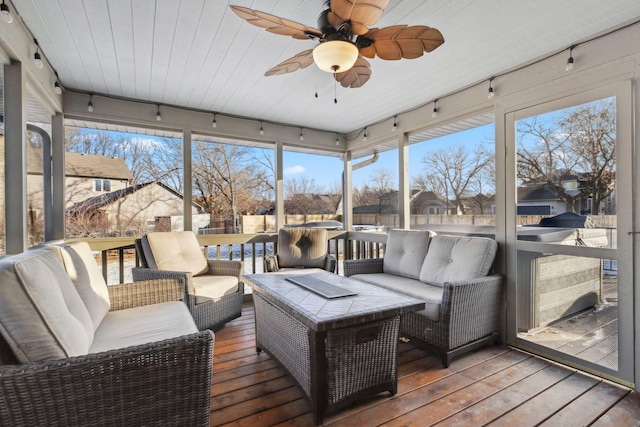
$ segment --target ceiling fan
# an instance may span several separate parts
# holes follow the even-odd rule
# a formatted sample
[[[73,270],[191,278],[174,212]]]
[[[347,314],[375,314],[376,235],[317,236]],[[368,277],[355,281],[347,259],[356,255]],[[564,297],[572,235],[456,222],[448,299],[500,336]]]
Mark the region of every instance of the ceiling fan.
[[[288,73],[305,68],[315,62],[318,67],[324,71],[333,73],[334,77],[343,87],[358,88],[365,84],[371,76],[370,64],[364,57],[371,58],[378,57],[385,60],[415,59],[445,43],[442,34],[436,29],[421,25],[414,26],[398,25],[382,28],[368,28],[381,18],[390,0],[331,0],[326,2],[326,7],[318,18],[318,29],[266,13],[235,5],[230,6],[235,13],[250,24],[263,28],[273,33],[303,40],[309,39],[318,40],[319,44],[313,49],[305,50],[273,67],[264,74],[268,76]]]

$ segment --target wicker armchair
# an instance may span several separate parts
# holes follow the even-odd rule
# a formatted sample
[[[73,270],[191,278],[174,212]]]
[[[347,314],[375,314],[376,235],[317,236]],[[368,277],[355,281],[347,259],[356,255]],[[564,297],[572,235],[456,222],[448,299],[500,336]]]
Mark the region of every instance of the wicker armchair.
[[[290,269],[313,268],[321,268],[327,271],[335,272],[337,263],[336,258],[329,254],[328,247],[328,234],[326,229],[304,228],[284,228],[279,230],[277,248],[277,253],[271,256],[266,256],[264,262],[264,272],[273,272]]]
[[[60,341],[60,315],[48,318],[24,312],[40,313],[48,300],[53,305],[57,300],[34,293],[36,302],[17,296],[23,289],[58,289],[56,295],[64,294],[68,305],[70,291],[77,287],[79,294],[74,296],[77,302],[81,297],[90,313],[95,309],[86,291],[96,290],[94,297],[100,296],[100,288],[94,284],[88,284],[81,290],[74,277],[60,280],[60,276],[66,274],[56,255],[45,249],[4,258],[0,264],[0,272],[5,290],[0,292],[0,308],[4,313],[0,318],[0,426],[175,425],[209,426],[210,398],[214,337],[211,331],[198,332],[192,319],[181,329],[192,331],[183,335],[167,333],[164,339],[145,342],[144,335],[134,338],[139,344],[123,348],[53,357],[43,355],[42,346],[51,355],[69,351],[69,347]],[[110,303],[105,319],[111,316],[131,318],[137,313],[146,316],[146,306],[165,307],[171,312],[183,306],[185,316],[190,315],[182,302],[184,293],[182,282],[176,279],[157,280],[102,287]],[[94,273],[78,269],[78,276],[83,281]],[[20,312],[11,313],[9,306],[19,308]],[[91,324],[93,318],[84,317]],[[43,332],[49,336],[41,340]]]
[[[244,287],[241,277],[243,270],[243,261],[212,260],[205,257],[194,233],[190,231],[184,232],[154,232],[145,235],[135,243],[142,266],[133,268],[132,272],[134,281],[147,280],[162,278],[181,278],[185,284],[185,300],[200,330],[208,329],[217,330],[227,322],[241,316]]]
[[[498,342],[503,300],[503,281],[500,275],[488,274],[498,246],[491,239],[433,235],[423,264],[419,263],[415,275],[416,279],[398,274],[385,273],[385,262],[383,258],[376,259],[348,260],[344,261],[344,275],[362,280],[425,300],[426,310],[401,315],[401,335],[416,341],[424,347],[440,355],[444,366],[448,367],[452,358],[492,342]],[[449,280],[445,278],[451,274],[460,275],[460,271],[473,264],[475,259],[480,260],[476,267],[484,271],[463,280]],[[406,246],[401,249],[403,256],[411,256]],[[405,236],[415,233],[404,231]],[[393,257],[390,253],[385,253],[385,257]],[[446,269],[457,270],[452,273]],[[387,252],[390,245],[388,241]]]

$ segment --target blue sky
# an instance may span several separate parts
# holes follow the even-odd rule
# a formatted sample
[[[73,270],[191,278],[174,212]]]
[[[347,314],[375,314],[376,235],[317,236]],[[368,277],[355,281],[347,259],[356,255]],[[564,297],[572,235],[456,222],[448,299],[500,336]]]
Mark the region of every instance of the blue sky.
[[[303,177],[314,180],[316,184],[324,190],[328,190],[335,185],[340,185],[343,168],[343,161],[338,157],[333,157],[298,153],[285,150],[284,157],[284,180]],[[480,142],[494,141],[494,126],[491,124],[431,140],[411,145],[409,151],[409,159],[411,176],[418,174],[423,171],[424,165],[422,161],[428,152],[437,150],[448,146],[465,144],[474,145]],[[361,187],[368,182],[374,173],[381,168],[390,171],[394,177],[394,187],[397,188],[397,180],[398,176],[397,169],[398,156],[397,149],[381,153],[378,162],[353,172],[353,186]],[[118,137],[130,138],[141,141],[147,140],[155,142],[162,140],[161,138],[142,135],[117,132],[108,132]],[[97,131],[83,128],[83,132],[90,134]],[[369,158],[369,157],[355,160],[354,165]]]
[[[332,184],[340,183],[343,166],[343,162],[340,158],[324,156],[304,154],[292,152],[284,152],[284,180],[303,176],[314,179],[315,183],[328,189]],[[410,172],[412,176],[421,173],[424,168],[423,160],[426,153],[450,146],[465,145],[474,145],[479,142],[494,141],[494,126],[491,124],[466,131],[411,145],[409,151]],[[353,172],[353,183],[354,187],[360,187],[367,183],[370,177],[377,169],[382,168],[389,170],[395,175],[395,184],[397,188],[397,170],[398,154],[397,150],[391,150],[380,154],[379,160],[375,163]],[[353,162],[355,164],[367,159],[368,158],[358,159]]]

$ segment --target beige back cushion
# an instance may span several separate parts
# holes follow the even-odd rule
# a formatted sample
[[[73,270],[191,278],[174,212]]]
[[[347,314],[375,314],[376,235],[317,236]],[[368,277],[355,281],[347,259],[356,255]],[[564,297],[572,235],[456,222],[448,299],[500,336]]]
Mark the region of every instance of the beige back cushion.
[[[182,232],[153,232],[143,236],[142,240],[146,258],[150,268],[154,267],[159,270],[180,271],[190,272],[195,276],[208,272],[208,264],[197,239],[195,234],[191,231],[184,231]],[[147,248],[151,251],[147,254]]]
[[[279,229],[277,255],[278,253],[278,268],[304,267],[309,268],[315,267],[318,268],[323,268],[326,262],[328,239],[328,234],[326,229],[296,228]]]
[[[433,237],[427,254],[421,269],[419,279],[424,282],[436,284],[442,284],[446,282],[464,281],[486,276],[489,272],[497,251],[497,243],[492,239],[480,237],[465,237],[438,235]]]
[[[404,276],[411,278],[418,279],[420,274],[420,269],[423,263],[429,247],[430,240],[435,233],[428,230],[390,230],[385,249],[383,264],[383,272]]]
[[[92,343],[94,330],[91,318],[81,298],[56,254],[46,249],[38,249],[3,258],[0,262],[0,331],[11,347],[18,361],[22,363],[56,359],[87,354]]]
[[[66,271],[70,277],[84,303],[88,310],[93,322],[94,330],[98,328],[106,315],[110,308],[109,292],[100,268],[96,262],[88,242],[70,242],[57,245],[51,245],[49,248],[57,253],[60,257]]]

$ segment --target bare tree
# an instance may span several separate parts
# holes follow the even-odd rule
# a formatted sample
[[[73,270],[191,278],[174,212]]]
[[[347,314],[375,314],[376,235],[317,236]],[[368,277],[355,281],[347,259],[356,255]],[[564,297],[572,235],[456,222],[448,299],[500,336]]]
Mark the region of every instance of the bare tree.
[[[616,132],[616,113],[615,102],[613,98],[583,105],[573,109],[559,120],[558,124],[567,134],[567,138],[570,142],[570,149],[574,155],[580,159],[579,165],[583,166],[582,185],[580,189],[580,197],[592,197],[592,214],[599,214],[601,203],[611,194],[615,187],[615,175],[616,161],[615,154]]]
[[[354,206],[368,206],[373,209],[379,214],[386,213],[389,209],[393,210],[399,208],[388,204],[393,202],[397,203],[397,199],[390,199],[389,195],[393,190],[395,183],[395,176],[390,170],[382,167],[378,167],[371,172],[368,176],[368,182],[371,184],[366,184],[359,188],[354,188],[353,192]]]
[[[525,182],[541,183],[555,190],[560,198],[564,200],[569,211],[575,211],[577,200],[584,197],[593,197],[592,213],[598,213],[602,201],[613,192],[615,181],[615,103],[611,98],[578,106],[567,110],[560,115],[547,118],[539,116],[517,122],[520,141],[517,154],[518,162],[518,178]],[[580,182],[578,190],[567,190],[571,187],[565,184],[570,180]]]
[[[261,168],[257,168],[252,161],[250,148],[242,146],[204,142],[194,142],[192,153],[193,183],[198,202],[204,206],[206,211],[221,216],[227,216],[233,219],[235,227],[239,227],[239,214],[244,211],[242,204],[258,192],[262,191],[266,172]]]
[[[465,214],[463,198],[469,194],[471,183],[484,169],[490,167],[493,157],[493,153],[489,152],[481,143],[476,145],[472,151],[463,145],[457,146],[453,146],[426,153],[422,161],[427,169],[433,171],[433,180],[439,184],[439,188],[444,188],[447,200],[452,196],[459,214]]]

